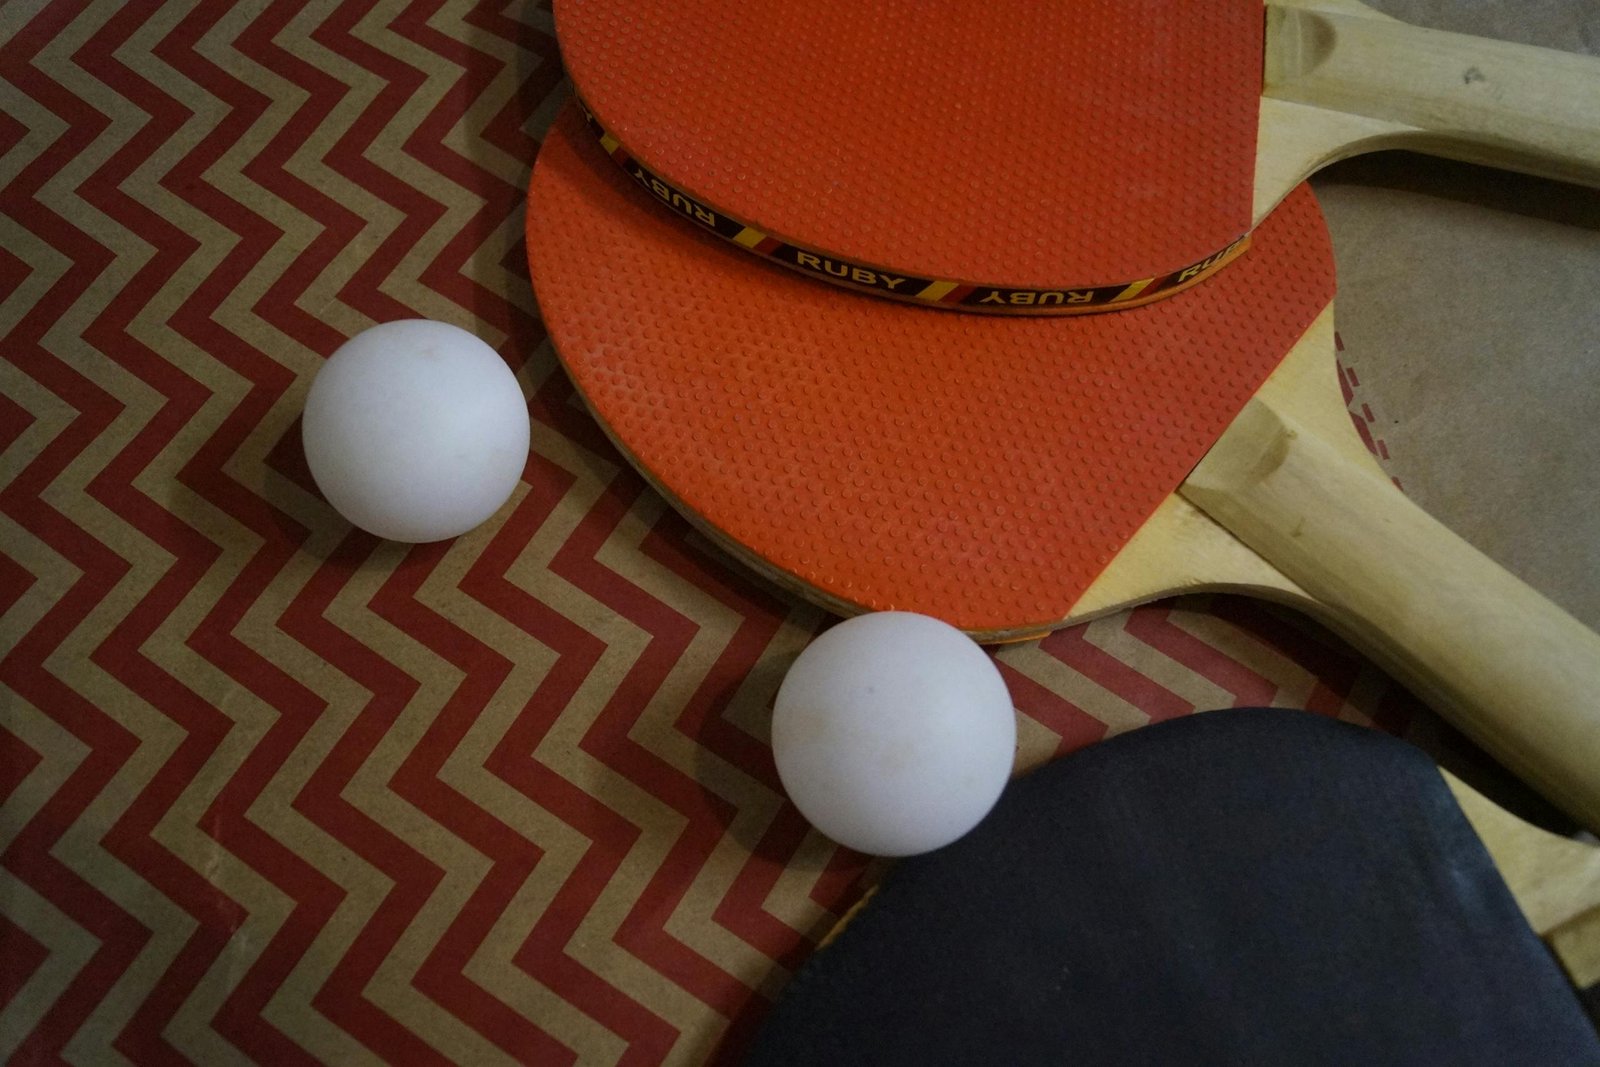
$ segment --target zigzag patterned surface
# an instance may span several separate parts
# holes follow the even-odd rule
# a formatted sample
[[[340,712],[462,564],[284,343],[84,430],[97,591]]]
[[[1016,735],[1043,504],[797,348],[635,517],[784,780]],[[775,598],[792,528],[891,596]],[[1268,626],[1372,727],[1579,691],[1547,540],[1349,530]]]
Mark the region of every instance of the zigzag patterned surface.
[[[786,663],[828,619],[756,582],[711,551],[619,458],[576,402],[545,341],[523,266],[521,200],[540,134],[565,93],[546,7],[461,0],[172,1],[10,0],[0,8],[0,376],[0,955],[0,1058],[22,1063],[684,1063],[733,1059],[790,971],[881,868],[813,834],[780,793],[765,738],[769,702]],[[319,499],[300,456],[298,414],[315,368],[344,338],[375,322],[416,315],[456,322],[490,340],[517,371],[533,414],[533,446],[519,492],[488,525],[452,543],[406,548],[355,532]],[[1158,719],[1238,703],[1292,705],[1401,730],[1416,712],[1410,698],[1339,644],[1296,620],[1245,601],[1192,599],[1148,607],[997,654],[1021,713],[1025,763]]]

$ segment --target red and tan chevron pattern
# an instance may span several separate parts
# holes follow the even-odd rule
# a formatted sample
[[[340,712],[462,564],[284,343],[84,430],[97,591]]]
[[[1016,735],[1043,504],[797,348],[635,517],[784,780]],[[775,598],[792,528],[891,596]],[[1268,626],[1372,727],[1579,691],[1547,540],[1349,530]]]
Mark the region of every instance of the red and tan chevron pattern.
[[[880,869],[819,839],[780,796],[765,739],[769,702],[787,661],[827,619],[755,582],[711,550],[626,467],[582,410],[544,341],[519,248],[523,189],[542,129],[564,94],[547,7],[457,0],[5,0],[0,18],[0,740],[0,1059],[29,1064],[688,1063],[732,1059],[793,967]],[[297,416],[313,371],[343,339],[373,322],[414,315],[474,328],[519,371],[535,432],[522,488],[491,523],[456,542],[408,549],[352,531],[318,498],[300,456]],[[1297,621],[1246,601],[1195,599],[1153,606],[998,653],[1022,715],[1025,764],[1153,720],[1220,705],[1275,703],[1401,728],[1411,701],[1343,647]]]

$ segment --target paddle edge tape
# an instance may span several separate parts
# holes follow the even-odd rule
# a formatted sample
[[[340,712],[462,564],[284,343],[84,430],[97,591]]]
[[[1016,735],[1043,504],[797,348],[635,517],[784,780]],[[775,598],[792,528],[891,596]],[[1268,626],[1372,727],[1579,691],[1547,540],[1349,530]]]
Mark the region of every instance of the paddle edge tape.
[[[1112,285],[1060,288],[1026,288],[916,276],[846,259],[767,233],[714,208],[667,181],[636,159],[600,122],[581,97],[574,96],[587,125],[604,151],[633,181],[681,217],[754,254],[808,276],[836,285],[920,306],[1009,315],[1068,315],[1129,309],[1169,297],[1208,278],[1243,254],[1250,245],[1250,233],[1241,234],[1225,247],[1202,260],[1166,274]]]

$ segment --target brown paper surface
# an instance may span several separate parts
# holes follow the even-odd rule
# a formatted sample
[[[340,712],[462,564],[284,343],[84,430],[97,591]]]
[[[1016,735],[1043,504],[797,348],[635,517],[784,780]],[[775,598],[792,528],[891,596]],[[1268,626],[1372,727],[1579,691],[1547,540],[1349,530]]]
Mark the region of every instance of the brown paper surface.
[[[0,750],[0,1062],[688,1064],[733,1059],[793,970],[883,868],[818,836],[783,796],[766,739],[772,696],[789,662],[828,618],[755,579],[712,548],[639,479],[581,408],[539,323],[520,248],[524,190],[540,134],[565,98],[548,5],[366,0],[297,4],[13,1],[0,4]],[[1339,321],[1370,424],[1407,492],[1483,548],[1597,626],[1597,195],[1400,155],[1350,163],[1319,177],[1343,274]],[[1169,717],[1237,705],[1293,706],[1412,738],[1498,801],[1518,795],[1408,694],[1347,646],[1289,612],[1238,597],[1184,597],[1117,614],[996,653],[1018,711],[1019,768]],[[521,486],[485,525],[446,545],[396,546],[352,530],[317,494],[300,450],[299,416],[312,376],[341,341],[376,321],[437,318],[475,330],[503,354],[528,397],[534,435]],[[1596,50],[1600,16],[1593,2],[1385,5],[1419,21]]]
[[[1600,191],[1401,152],[1356,157],[1326,169],[1313,179],[1332,231],[1340,280],[1336,324],[1372,418],[1372,432],[1386,444],[1389,470],[1412,498],[1470,542],[1592,627],[1600,629]],[[1449,0],[1382,0],[1371,5],[1410,23],[1600,55],[1600,4],[1551,1],[1491,4]]]

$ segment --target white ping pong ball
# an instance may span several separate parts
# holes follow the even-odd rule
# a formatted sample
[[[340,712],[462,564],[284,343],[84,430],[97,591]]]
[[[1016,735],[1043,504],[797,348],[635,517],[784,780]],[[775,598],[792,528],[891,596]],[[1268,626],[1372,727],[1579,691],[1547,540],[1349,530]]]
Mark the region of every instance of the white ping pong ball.
[[[319,369],[307,397],[303,421],[303,441],[310,472],[329,503],[352,523],[383,538],[420,544],[459,536],[486,520],[508,499],[525,469],[531,430],[524,397],[512,371],[492,348],[467,330],[432,320],[401,320],[371,327],[345,342]]]
[[[1009,779],[1016,747],[1015,714],[1005,682],[988,654],[962,632],[935,618],[907,612],[884,612],[854,617],[827,630],[803,651],[787,673],[776,695],[771,739],[779,776],[788,795],[814,827],[840,844],[879,856],[906,856],[940,848],[967,833],[991,810]]]

